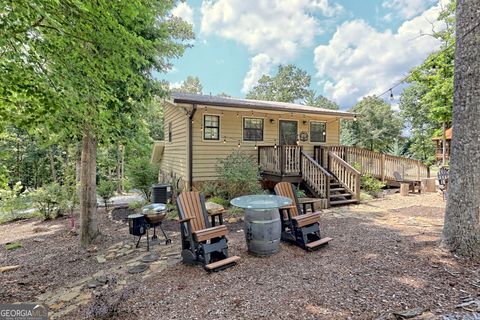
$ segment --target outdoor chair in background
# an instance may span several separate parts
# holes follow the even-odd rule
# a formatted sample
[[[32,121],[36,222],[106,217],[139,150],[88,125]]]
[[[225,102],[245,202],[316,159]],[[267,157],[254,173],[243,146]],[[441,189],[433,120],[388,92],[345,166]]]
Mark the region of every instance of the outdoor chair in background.
[[[198,192],[183,192],[177,198],[177,207],[180,220],[182,244],[182,258],[184,263],[189,264],[201,264],[208,271],[218,271],[233,266],[240,258],[237,256],[228,257],[228,249],[226,236],[228,232],[226,225],[220,225],[211,227],[205,205],[205,197]]]
[[[319,224],[320,216],[320,212],[305,213],[301,211],[300,205],[292,184],[287,182],[279,182],[274,188],[276,195],[287,197],[292,200],[292,205],[290,206],[279,208],[280,212],[280,217],[282,221],[282,240],[292,242],[306,250],[316,250],[333,239],[327,237],[323,238],[321,237]]]
[[[396,182],[403,183],[408,183],[409,185],[409,190],[414,193],[415,193],[416,189],[418,190],[418,193],[421,193],[421,181],[417,180],[405,180],[399,172],[395,171],[393,174],[396,181]]]
[[[448,185],[449,173],[449,169],[446,167],[441,167],[437,175],[439,184],[439,190],[442,192],[443,200],[445,200],[445,197],[448,196]]]

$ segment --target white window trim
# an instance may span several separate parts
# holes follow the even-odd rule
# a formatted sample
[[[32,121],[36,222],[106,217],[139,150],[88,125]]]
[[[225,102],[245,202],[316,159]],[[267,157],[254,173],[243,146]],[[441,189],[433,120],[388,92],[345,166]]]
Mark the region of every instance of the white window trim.
[[[201,130],[202,141],[204,142],[208,142],[217,143],[222,141],[221,130],[221,124],[222,118],[221,114],[207,113],[202,113],[201,120],[201,128],[203,128],[203,130]],[[205,126],[204,128],[205,120],[205,116],[218,116],[219,119],[218,134],[219,139],[217,140],[209,139],[205,139]]]
[[[265,130],[266,122],[265,117],[257,116],[242,116],[241,127],[242,142],[246,143],[250,143],[255,144],[261,142],[263,143],[265,140]],[[263,133],[262,135],[263,139],[261,140],[253,141],[247,140],[249,141],[244,140],[244,119],[247,119],[262,119],[263,121]]]
[[[309,142],[312,144],[326,144],[327,142],[327,121],[311,120],[309,122],[309,126],[308,128],[309,132],[308,131],[309,137]],[[325,125],[325,141],[321,142],[317,142],[311,141],[311,124],[313,123],[324,123]]]

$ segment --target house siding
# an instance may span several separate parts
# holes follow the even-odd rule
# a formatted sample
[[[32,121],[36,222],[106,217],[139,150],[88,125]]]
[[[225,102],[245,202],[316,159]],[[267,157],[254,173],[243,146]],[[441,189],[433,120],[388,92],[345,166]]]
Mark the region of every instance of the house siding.
[[[264,141],[258,141],[257,146],[268,145],[274,145],[275,141],[279,144],[279,120],[298,120],[298,133],[305,131],[309,133],[309,121],[323,121],[327,123],[326,130],[326,143],[319,143],[301,142],[305,152],[313,156],[313,150],[315,145],[339,145],[339,119],[333,116],[329,116],[296,114],[277,114],[266,112],[253,112],[253,117],[251,111],[229,111],[217,109],[210,107],[206,109],[200,107],[194,115],[193,130],[193,183],[198,182],[218,179],[215,167],[218,159],[222,159],[229,155],[232,151],[237,150],[238,143],[240,142],[240,150],[252,156],[256,159],[258,151],[255,148],[255,142],[251,141],[243,141],[242,137],[243,131],[243,117],[264,118]],[[204,141],[203,136],[202,127],[204,114],[216,115],[220,115],[220,139],[217,141]],[[270,119],[274,119],[274,123],[270,123]],[[225,136],[227,142],[223,142]],[[302,124],[304,120],[307,124]]]
[[[167,181],[173,177],[182,179],[180,180],[181,186],[185,186],[187,182],[188,172],[188,119],[183,109],[169,104],[170,103],[164,103],[164,134],[165,146],[160,165],[160,170],[161,180]],[[172,137],[172,141],[169,143],[169,123],[171,123]]]

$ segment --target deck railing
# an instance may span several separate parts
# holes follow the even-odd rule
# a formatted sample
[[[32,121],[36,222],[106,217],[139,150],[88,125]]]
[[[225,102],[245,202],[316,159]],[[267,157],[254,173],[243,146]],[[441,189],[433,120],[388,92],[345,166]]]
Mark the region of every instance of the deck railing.
[[[384,181],[388,180],[395,181],[394,172],[399,172],[405,180],[418,180],[429,177],[429,167],[417,160],[385,154],[361,148],[342,146],[329,146],[327,147],[319,146],[314,147],[314,158],[324,167],[328,167],[328,153],[331,152],[335,154],[350,165],[358,164],[360,168],[360,172],[363,174],[367,173],[378,179]]]
[[[301,154],[302,174],[302,178],[308,185],[311,188],[321,197],[327,199],[329,202],[330,188],[330,184],[329,182],[332,177],[330,173],[329,173],[322,167],[312,158],[308,155],[302,151]]]
[[[355,200],[360,200],[361,180],[360,182],[361,173],[333,152],[329,151],[328,154],[328,160],[329,162],[328,167],[332,173],[336,176],[338,180],[344,187],[348,189],[355,198]]]
[[[302,174],[300,157],[302,150],[302,146],[292,145],[283,145],[279,146],[258,146],[258,162],[262,171],[267,173],[271,173],[281,175],[293,175],[298,176]]]

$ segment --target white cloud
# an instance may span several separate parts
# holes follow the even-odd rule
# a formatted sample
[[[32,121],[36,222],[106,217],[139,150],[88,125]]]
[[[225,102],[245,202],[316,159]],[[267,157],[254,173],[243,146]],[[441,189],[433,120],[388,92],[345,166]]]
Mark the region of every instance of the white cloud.
[[[180,2],[172,11],[173,15],[181,18],[187,22],[193,25],[194,25],[193,9],[185,2]]]
[[[314,60],[318,77],[323,79],[320,83],[328,96],[341,105],[351,106],[364,96],[381,93],[405,76],[411,68],[422,62],[425,57],[439,46],[439,41],[429,36],[419,36],[423,32],[430,32],[432,28],[431,22],[436,21],[440,8],[440,4],[424,12],[419,16],[403,23],[395,33],[390,30],[382,32],[375,29],[363,20],[355,20],[347,22],[338,27],[336,32],[327,45],[321,45],[316,48]],[[441,28],[440,22],[435,22],[437,28]]]
[[[250,69],[247,73],[244,79],[243,83],[242,92],[247,93],[255,85],[262,75],[269,73],[273,63],[272,59],[268,55],[264,54],[258,54],[251,59],[250,65]]]
[[[258,72],[265,70],[265,61],[269,61],[270,66],[273,63],[287,63],[297,56],[299,49],[313,46],[315,37],[322,33],[321,22],[315,17],[322,16],[330,18],[341,13],[343,9],[340,5],[331,3],[327,0],[292,0],[288,1],[256,0],[221,0],[213,1],[203,1],[201,9],[202,14],[201,29],[202,34],[214,34],[237,42],[245,46],[251,53],[255,54],[251,61],[251,67],[245,77],[243,89],[250,88],[258,78]]]
[[[418,15],[423,12],[435,2],[434,0],[385,0],[382,5],[385,8],[390,9],[396,12],[401,18],[405,19],[409,19]],[[391,13],[383,17],[388,20],[392,18],[392,14]]]
[[[183,83],[183,81],[179,81],[177,82],[170,82],[169,84],[169,88],[172,89],[176,89],[181,87]]]

